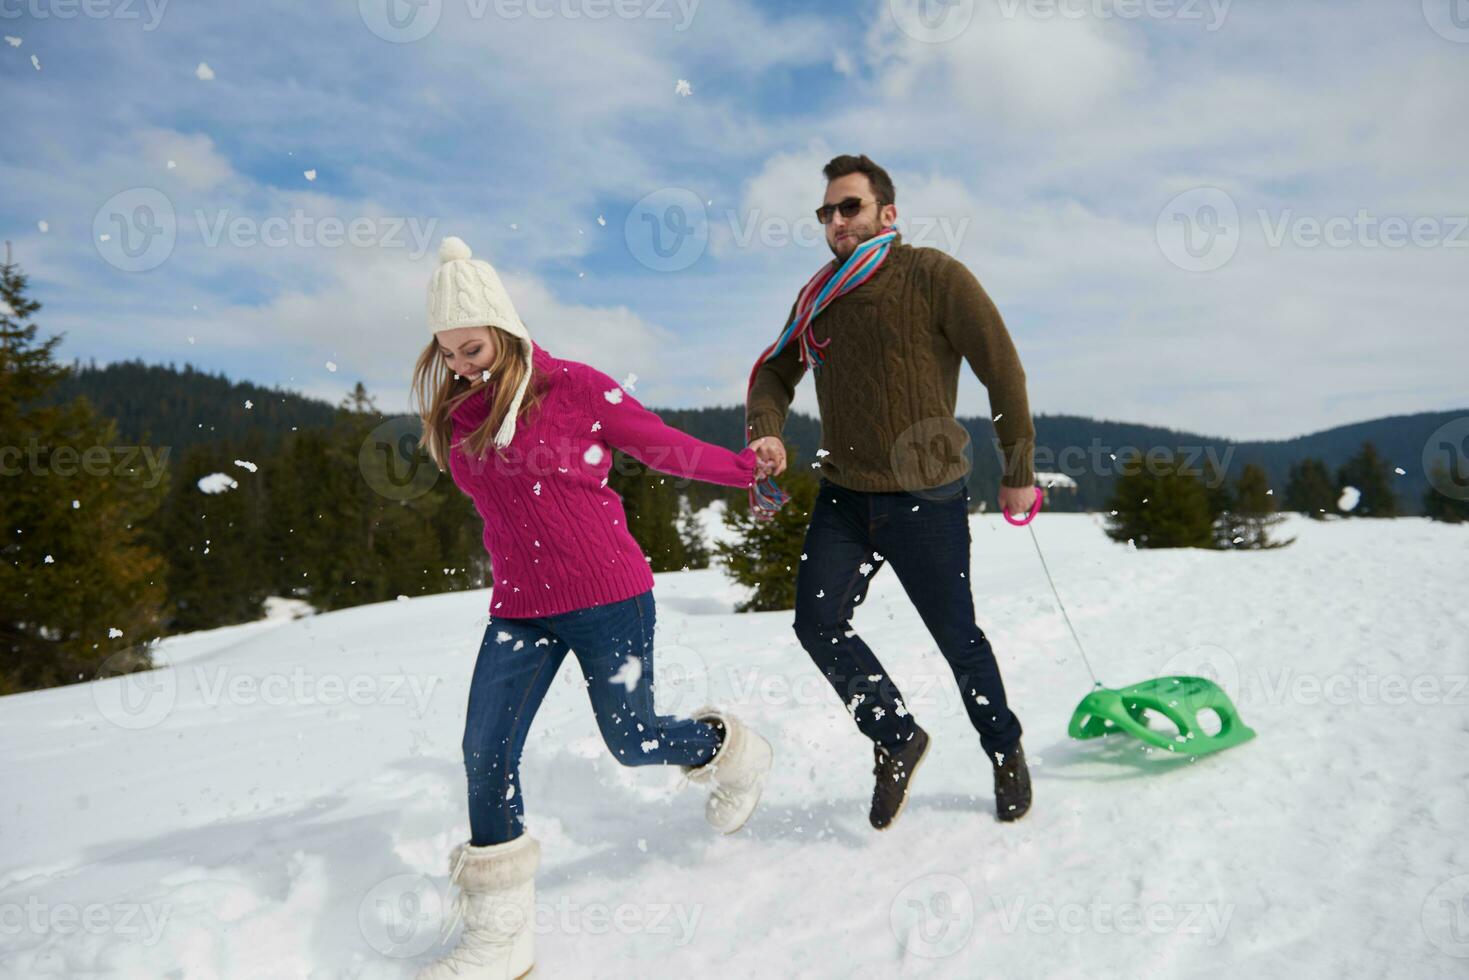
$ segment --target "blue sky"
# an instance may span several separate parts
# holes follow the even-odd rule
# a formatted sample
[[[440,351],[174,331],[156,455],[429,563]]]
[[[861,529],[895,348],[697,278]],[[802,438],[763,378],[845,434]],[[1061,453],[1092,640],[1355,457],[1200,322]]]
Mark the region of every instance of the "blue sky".
[[[457,234],[500,270],[534,336],[552,351],[637,380],[641,400],[660,407],[740,403],[752,359],[775,337],[796,290],[828,256],[810,214],[824,190],[819,167],[836,152],[867,152],[894,174],[902,227],[912,243],[946,249],[974,270],[1004,315],[1027,367],[1033,409],[1153,423],[1239,438],[1278,438],[1383,414],[1464,407],[1464,311],[1469,292],[1469,126],[1469,12],[1444,1],[1234,4],[1223,0],[868,0],[850,5],[689,0],[448,0],[230,4],[115,0],[0,0],[0,78],[8,120],[0,154],[0,221],[41,302],[43,333],[65,332],[62,357],[175,361],[335,400],[361,379],[386,410],[404,410],[409,369],[427,334],[422,296],[439,238]],[[985,412],[984,389],[965,371],[959,412]],[[809,378],[795,406],[816,413]]]

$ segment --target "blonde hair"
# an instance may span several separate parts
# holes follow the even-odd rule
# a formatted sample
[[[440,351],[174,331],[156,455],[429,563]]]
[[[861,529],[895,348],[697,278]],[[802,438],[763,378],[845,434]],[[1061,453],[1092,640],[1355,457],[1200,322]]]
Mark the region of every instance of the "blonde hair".
[[[453,429],[452,412],[471,398],[485,398],[489,384],[473,390],[469,379],[457,376],[441,354],[439,341],[435,336],[420,354],[414,368],[410,390],[410,397],[423,423],[419,445],[426,449],[440,472],[447,471]],[[482,458],[502,423],[525,371],[532,370],[532,376],[517,415],[517,424],[539,406],[543,393],[538,382],[543,380],[533,367],[528,367],[523,358],[523,340],[497,327],[487,326],[487,330],[496,343],[497,352],[488,370],[494,383],[490,410],[485,421],[463,438],[461,446],[471,457]]]

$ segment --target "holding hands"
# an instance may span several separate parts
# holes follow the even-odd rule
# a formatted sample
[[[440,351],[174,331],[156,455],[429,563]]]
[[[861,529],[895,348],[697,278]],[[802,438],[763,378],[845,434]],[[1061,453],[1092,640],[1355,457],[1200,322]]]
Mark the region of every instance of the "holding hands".
[[[756,480],[779,475],[786,469],[786,451],[781,440],[774,436],[767,436],[750,443],[749,447],[755,451],[759,460],[756,472]]]

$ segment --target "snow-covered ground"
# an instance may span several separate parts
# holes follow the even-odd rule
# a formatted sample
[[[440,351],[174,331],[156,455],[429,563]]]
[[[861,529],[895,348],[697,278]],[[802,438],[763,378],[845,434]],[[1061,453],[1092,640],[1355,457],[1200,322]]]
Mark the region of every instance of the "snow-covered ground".
[[[789,613],[732,615],[740,591],[717,570],[658,576],[660,708],[685,712],[706,698],[729,705],[774,742],[777,762],[760,809],[740,834],[719,839],[705,827],[696,788],[675,792],[676,772],[618,767],[602,746],[577,675],[564,667],[534,727],[522,770],[532,832],[543,840],[536,977],[1469,977],[1469,531],[1412,519],[1289,523],[1296,545],[1270,553],[1134,552],[1107,541],[1091,515],[1044,515],[1033,525],[1102,680],[1116,686],[1163,673],[1214,672],[1259,738],[1198,762],[1150,757],[1134,743],[1069,742],[1064,726],[1090,681],[1059,618],[1026,532],[976,514],[972,574],[980,622],[994,641],[1034,766],[1034,810],[1012,827],[994,821],[989,772],[945,666],[890,571],[881,572],[854,624],[883,658],[936,742],[901,821],[881,835],[866,825],[872,752],[795,642]],[[433,956],[450,845],[468,834],[459,746],[466,690],[489,604],[483,590],[206,631],[167,642],[168,669],[0,700],[0,976],[404,977]]]

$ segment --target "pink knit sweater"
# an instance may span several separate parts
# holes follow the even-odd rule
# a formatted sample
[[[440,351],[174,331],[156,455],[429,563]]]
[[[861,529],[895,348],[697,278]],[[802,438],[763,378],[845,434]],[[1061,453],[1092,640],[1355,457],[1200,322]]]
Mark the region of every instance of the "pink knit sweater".
[[[663,423],[606,374],[586,364],[554,357],[533,343],[533,365],[545,379],[541,405],[518,422],[513,440],[497,454],[491,442],[483,459],[471,459],[459,443],[488,416],[494,385],[485,385],[484,398],[471,397],[454,412],[450,471],[457,486],[472,498],[484,523],[483,540],[494,569],[490,613],[507,618],[541,617],[625,599],[653,588],[653,578],[646,559],[628,529],[621,498],[607,485],[614,446],[663,473],[737,488],[754,484],[758,458],[749,447],[738,453],[701,441]]]

